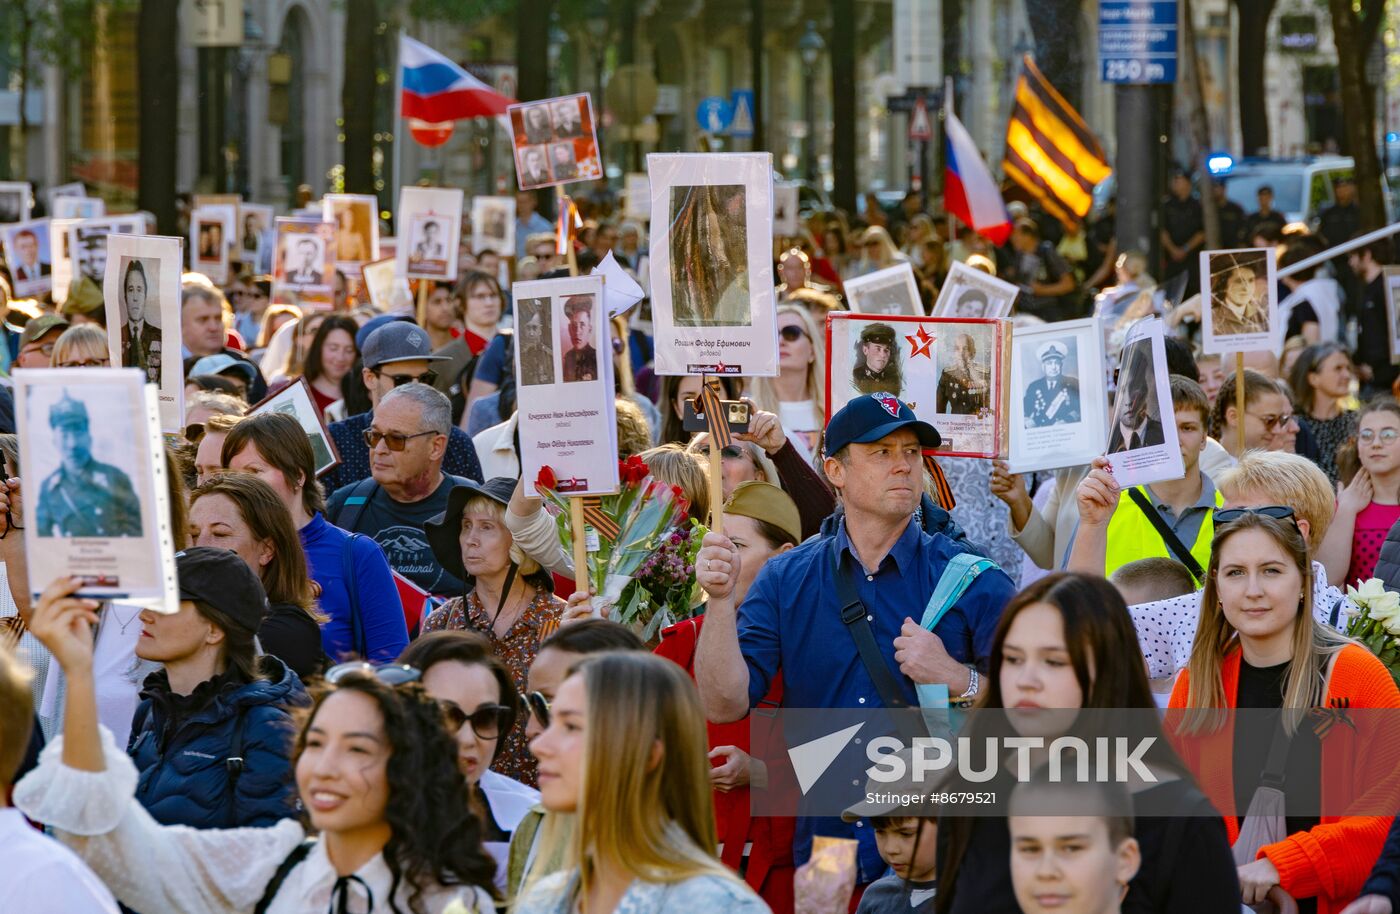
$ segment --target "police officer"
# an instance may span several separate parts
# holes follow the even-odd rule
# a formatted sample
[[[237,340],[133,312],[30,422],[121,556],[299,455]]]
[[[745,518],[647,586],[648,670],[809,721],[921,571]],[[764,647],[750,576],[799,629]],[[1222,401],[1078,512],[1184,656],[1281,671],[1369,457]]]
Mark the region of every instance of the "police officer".
[[[888,392],[897,396],[901,393],[902,381],[895,341],[895,331],[890,325],[882,323],[871,323],[861,331],[852,382],[856,390],[862,393]]]
[[[1037,348],[1036,355],[1041,364],[1043,376],[1029,385],[1023,399],[1025,421],[1028,427],[1043,427],[1080,421],[1081,417],[1078,385],[1076,379],[1063,377],[1063,363],[1067,356],[1067,347],[1060,341],[1050,341]]]
[[[49,421],[62,457],[62,465],[43,481],[37,504],[37,524],[42,536],[73,537],[137,537],[142,532],[140,503],[128,476],[118,468],[96,461],[92,455],[88,412],[84,404],[74,399],[66,391],[50,411]]]

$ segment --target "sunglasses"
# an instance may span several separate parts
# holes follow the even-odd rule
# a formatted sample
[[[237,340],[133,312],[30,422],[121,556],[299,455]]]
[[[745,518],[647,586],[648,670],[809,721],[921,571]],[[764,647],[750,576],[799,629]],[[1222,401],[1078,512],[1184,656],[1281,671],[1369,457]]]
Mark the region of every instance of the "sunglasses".
[[[360,675],[371,676],[390,686],[396,686],[419,681],[423,675],[418,669],[406,664],[383,664],[377,665],[364,661],[349,661],[332,666],[324,675],[324,682],[334,686],[350,675]]]
[[[731,459],[739,459],[746,458],[747,454],[739,447],[734,445],[730,445],[722,448],[721,453],[722,458]],[[711,450],[707,444],[696,448],[701,455],[708,456]]]
[[[1212,517],[1215,524],[1225,524],[1240,520],[1247,515],[1262,516],[1281,521],[1285,520],[1290,521],[1297,529],[1297,522],[1294,509],[1288,506],[1278,505],[1271,505],[1254,508],[1241,508],[1219,509],[1214,510]]]
[[[526,694],[525,698],[527,710],[536,720],[541,728],[548,728],[550,721],[550,701],[540,692],[536,691]]]
[[[371,369],[376,376],[388,377],[396,388],[409,383],[420,383],[431,386],[438,378],[436,371],[428,370],[418,375],[402,375],[388,374],[378,369]]]
[[[22,348],[21,352],[24,353],[38,351],[45,355],[51,357],[55,346],[55,342],[49,342],[36,345],[32,343]]]
[[[372,429],[367,429],[363,431],[363,438],[369,448],[373,449],[382,441],[386,443],[389,450],[395,452],[400,452],[404,450],[409,440],[425,436],[438,434],[434,431],[430,430],[408,435],[396,433],[385,433]]]
[[[1392,428],[1383,429],[1378,433],[1370,429],[1362,430],[1358,435],[1358,440],[1363,443],[1371,443],[1378,439],[1382,443],[1387,445],[1392,444],[1400,437],[1400,432]]]
[[[105,358],[99,359],[90,359],[60,362],[57,367],[62,368],[85,368],[108,367],[111,359]]]
[[[511,709],[502,705],[485,705],[468,714],[454,702],[444,700],[439,702],[443,707],[449,721],[456,730],[465,724],[470,724],[472,731],[478,738],[487,740],[500,738],[509,727],[511,716]]]
[[[1272,432],[1277,428],[1285,427],[1296,418],[1291,414],[1271,414],[1261,415],[1247,412],[1247,415],[1252,415],[1259,419],[1264,425],[1267,431]]]
[[[792,343],[804,338],[811,339],[804,329],[796,325],[788,325],[780,328],[779,333],[782,339]]]

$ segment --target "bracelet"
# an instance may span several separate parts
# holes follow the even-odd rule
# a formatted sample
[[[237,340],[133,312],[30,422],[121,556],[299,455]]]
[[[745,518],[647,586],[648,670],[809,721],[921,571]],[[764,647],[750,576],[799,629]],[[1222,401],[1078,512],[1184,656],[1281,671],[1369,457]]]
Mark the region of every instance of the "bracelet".
[[[980,675],[978,671],[975,667],[968,667],[969,673],[969,683],[966,691],[961,695],[957,697],[961,700],[967,700],[976,696],[980,689]]]

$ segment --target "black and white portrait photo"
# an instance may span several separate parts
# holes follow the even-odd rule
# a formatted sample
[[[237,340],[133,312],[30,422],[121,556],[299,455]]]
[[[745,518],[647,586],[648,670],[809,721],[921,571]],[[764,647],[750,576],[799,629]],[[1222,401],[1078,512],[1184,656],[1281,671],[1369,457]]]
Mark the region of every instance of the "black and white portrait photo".
[[[31,186],[26,182],[0,182],[0,224],[16,223],[26,221],[30,214],[30,204]]]
[[[1281,338],[1281,327],[1274,327],[1278,308],[1278,295],[1274,272],[1274,252],[1269,249],[1243,249],[1224,251],[1209,251],[1201,253],[1203,296],[1208,295],[1208,309],[1204,309],[1203,345],[1206,352],[1241,351],[1275,351],[1275,337]]]
[[[674,319],[678,325],[697,327],[747,326],[751,323],[747,251],[748,243],[745,206],[745,186],[741,184],[675,186],[670,189],[670,229],[669,236],[671,297]]]
[[[906,262],[847,280],[845,290],[852,311],[865,314],[908,315],[918,315],[923,313],[916,280],[911,265]]]
[[[515,256],[515,197],[495,196],[479,196],[473,198],[471,212],[472,234],[472,246],[475,251],[493,251],[504,256]]]
[[[1165,444],[1161,407],[1157,395],[1152,340],[1142,339],[1125,346],[1121,358],[1121,369],[1116,394],[1108,447],[1108,453],[1112,454]]]
[[[1023,380],[1030,379],[1023,395],[1023,413],[1026,428],[1037,428],[1081,422],[1082,416],[1077,368],[1077,340],[1073,336],[1042,342],[1032,350],[1028,347],[1021,349]]]
[[[577,97],[555,102],[550,106],[555,137],[561,139],[571,139],[582,135],[583,129],[583,124],[579,109],[580,101]]]
[[[575,152],[572,143],[565,142],[552,144],[549,148],[550,162],[550,170],[555,181],[562,181],[574,178],[578,176],[577,164],[575,160]]]
[[[395,251],[397,273],[409,279],[456,280],[461,241],[465,196],[461,188],[406,186],[401,189],[397,217],[400,230],[397,239],[388,239],[388,249]],[[386,239],[377,239],[381,251],[386,250]]]
[[[543,103],[522,108],[522,117],[525,136],[530,144],[539,144],[548,143],[555,135],[550,115],[549,106]]]
[[[555,376],[552,344],[553,330],[552,298],[530,298],[516,301],[518,326],[517,341],[521,369],[520,384],[525,385],[554,384]]]
[[[159,384],[162,359],[162,333],[159,325],[160,317],[159,284],[160,264],[159,259],[122,256],[118,262],[121,302],[121,366],[140,369],[149,383]]]
[[[420,264],[440,262],[446,260],[446,250],[444,225],[440,219],[429,217],[420,217],[414,221],[410,228],[409,242],[410,246],[410,261]]]
[[[595,342],[594,314],[595,298],[590,294],[570,295],[564,302],[564,314],[566,322],[563,364],[563,381],[567,383],[595,381],[599,379],[598,351]]]
[[[954,260],[932,309],[932,316],[959,319],[1004,318],[1009,315],[1019,291],[1017,286],[988,274],[959,261]]]
[[[553,180],[548,166],[547,157],[548,145],[541,144],[524,147],[518,151],[519,161],[519,183],[522,191],[549,184]]]
[[[306,233],[284,235],[282,253],[286,269],[286,283],[298,286],[320,286],[327,283],[324,268],[325,254],[324,241],[318,236]]]
[[[119,460],[116,451],[129,451],[135,430],[118,431],[122,414],[114,415],[104,407],[106,398],[90,384],[63,390],[59,399],[47,409],[46,422],[53,459],[38,466],[41,481],[33,521],[40,537],[77,538],[121,538],[142,536],[141,506],[130,476],[132,460]],[[113,446],[105,461],[94,453],[93,416],[101,417],[104,439],[120,435],[128,444]],[[123,453],[129,459],[135,455]]]
[[[883,391],[898,396],[902,395],[903,383],[900,348],[897,344],[895,330],[890,324],[878,323],[867,324],[860,332],[855,346],[851,383],[856,392],[865,394]]]
[[[991,347],[993,343],[991,331],[978,325],[970,325],[965,329],[942,335],[938,341],[938,358],[939,376],[936,389],[936,412],[942,414],[975,415],[992,406]]]

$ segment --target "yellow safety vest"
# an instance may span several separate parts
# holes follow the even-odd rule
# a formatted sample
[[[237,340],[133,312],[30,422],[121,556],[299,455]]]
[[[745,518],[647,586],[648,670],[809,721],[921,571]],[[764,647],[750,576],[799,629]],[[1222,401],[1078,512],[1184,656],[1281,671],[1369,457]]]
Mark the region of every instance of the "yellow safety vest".
[[[1121,566],[1141,558],[1154,557],[1174,558],[1164,541],[1145,514],[1131,498],[1128,490],[1123,490],[1117,507],[1108,525],[1104,576],[1110,576]],[[1208,514],[1202,522],[1194,543],[1189,544],[1190,552],[1204,570],[1209,564],[1213,534],[1213,516]],[[1217,488],[1215,492],[1215,507],[1223,506],[1223,497]],[[1155,504],[1144,486],[1136,487]]]

